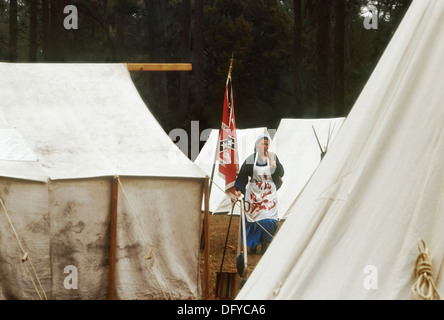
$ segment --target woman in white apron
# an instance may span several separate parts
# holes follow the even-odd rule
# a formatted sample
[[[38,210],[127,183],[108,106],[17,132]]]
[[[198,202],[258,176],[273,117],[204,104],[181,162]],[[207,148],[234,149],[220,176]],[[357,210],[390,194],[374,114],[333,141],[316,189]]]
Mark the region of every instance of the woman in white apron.
[[[244,193],[244,200],[246,204],[247,214],[246,231],[247,245],[250,249],[250,253],[257,253],[257,246],[261,242],[261,254],[263,254],[271,241],[273,236],[277,229],[278,224],[277,205],[277,188],[276,183],[284,174],[284,169],[278,158],[275,154],[268,153],[268,147],[270,139],[267,135],[260,135],[256,141],[255,146],[255,152],[247,158],[242,165],[235,183],[236,193],[237,199]]]

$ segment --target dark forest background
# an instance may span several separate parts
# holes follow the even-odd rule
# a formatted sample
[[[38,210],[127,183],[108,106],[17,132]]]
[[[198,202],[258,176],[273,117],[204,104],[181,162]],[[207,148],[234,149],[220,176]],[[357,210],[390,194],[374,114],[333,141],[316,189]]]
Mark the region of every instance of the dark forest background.
[[[190,129],[191,121],[199,121],[200,130],[220,127],[225,84],[232,54],[234,58],[232,77],[237,128],[261,126],[276,129],[281,118],[301,118],[346,116],[353,105],[410,4],[410,0],[214,0],[10,0],[0,0],[0,62],[191,62],[194,70],[187,72],[131,72],[131,76],[148,107],[167,133],[174,128]],[[78,29],[64,29],[63,22],[67,15],[63,11],[66,5],[74,5],[78,11]],[[364,15],[370,4],[378,9],[378,29],[364,28]]]

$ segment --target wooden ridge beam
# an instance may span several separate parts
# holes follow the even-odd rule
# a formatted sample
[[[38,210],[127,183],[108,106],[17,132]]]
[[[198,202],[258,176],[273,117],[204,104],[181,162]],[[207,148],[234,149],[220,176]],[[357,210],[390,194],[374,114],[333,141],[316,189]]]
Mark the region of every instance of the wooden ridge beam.
[[[192,64],[190,63],[127,63],[128,70],[131,71],[191,71],[192,69]]]

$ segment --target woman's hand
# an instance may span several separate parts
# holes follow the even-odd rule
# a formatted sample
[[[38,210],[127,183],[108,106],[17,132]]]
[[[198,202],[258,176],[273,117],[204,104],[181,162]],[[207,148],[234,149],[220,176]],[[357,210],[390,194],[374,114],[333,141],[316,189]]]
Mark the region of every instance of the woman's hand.
[[[238,199],[242,196],[242,192],[238,190],[236,191],[235,192],[236,199]]]
[[[270,159],[270,166],[276,169],[277,167],[276,161],[272,159]]]
[[[269,154],[267,151],[267,156],[269,160],[269,165],[275,169],[277,168],[277,164],[272,153],[270,152]]]

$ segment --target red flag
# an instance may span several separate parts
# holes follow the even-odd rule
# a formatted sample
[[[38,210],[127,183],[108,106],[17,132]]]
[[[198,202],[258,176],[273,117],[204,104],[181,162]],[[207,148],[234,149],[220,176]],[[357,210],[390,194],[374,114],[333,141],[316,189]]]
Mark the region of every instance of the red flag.
[[[231,67],[227,78],[223,109],[223,113],[219,143],[220,141],[219,150],[219,173],[225,180],[225,192],[229,191],[234,194],[234,185],[239,169],[239,164],[237,148],[236,123],[235,124],[234,110],[233,97],[231,79]]]

